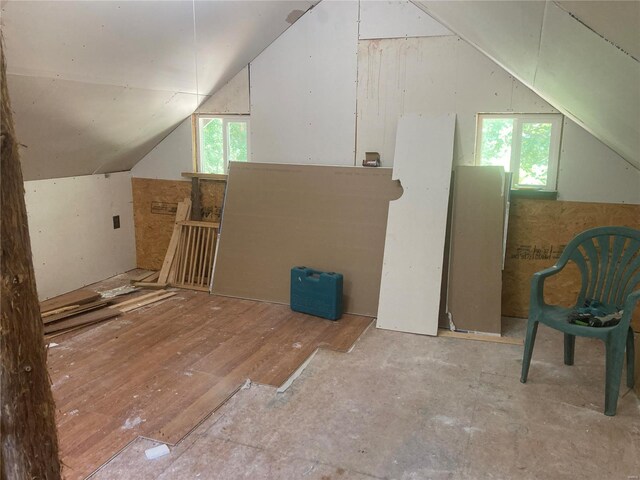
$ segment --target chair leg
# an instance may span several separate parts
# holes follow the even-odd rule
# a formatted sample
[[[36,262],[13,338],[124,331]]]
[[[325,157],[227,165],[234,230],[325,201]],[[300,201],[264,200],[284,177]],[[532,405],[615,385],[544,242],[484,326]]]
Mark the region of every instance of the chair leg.
[[[613,336],[608,338],[606,342],[606,372],[605,395],[605,415],[610,416],[614,416],[616,412],[621,380],[622,370],[624,359],[624,348],[625,342],[617,336]]]
[[[564,335],[564,361],[565,365],[574,365],[575,340],[575,335],[571,335],[566,333]]]
[[[527,379],[535,341],[538,325],[538,321],[529,320],[528,322],[525,342],[523,360],[522,365],[521,382],[526,383]]]
[[[627,387],[633,388],[635,384],[635,371],[634,367],[635,363],[634,332],[630,326],[627,337],[626,348],[627,370]]]

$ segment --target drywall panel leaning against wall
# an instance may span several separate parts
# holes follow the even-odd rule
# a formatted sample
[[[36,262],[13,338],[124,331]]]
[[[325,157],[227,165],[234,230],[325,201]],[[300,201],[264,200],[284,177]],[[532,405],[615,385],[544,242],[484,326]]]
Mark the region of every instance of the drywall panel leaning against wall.
[[[318,270],[339,272],[344,275],[344,312],[372,316],[377,312],[387,215],[390,200],[400,197],[401,189],[397,182],[392,182],[390,169],[375,168],[269,164],[231,162],[222,223],[221,238],[217,254],[213,286],[215,294],[288,304],[290,297],[290,269],[295,266],[307,266]]]
[[[455,114],[448,114],[433,116],[417,114],[402,116],[398,123],[393,173],[393,180],[400,180],[404,190],[402,197],[390,203],[387,225],[377,324],[378,328],[414,333],[433,335],[437,334],[443,261],[453,153]]]
[[[505,202],[504,171],[503,167],[487,166],[458,166],[455,170],[452,215],[451,242],[447,304],[450,317],[456,330],[474,331],[501,334],[501,305],[503,242]]]

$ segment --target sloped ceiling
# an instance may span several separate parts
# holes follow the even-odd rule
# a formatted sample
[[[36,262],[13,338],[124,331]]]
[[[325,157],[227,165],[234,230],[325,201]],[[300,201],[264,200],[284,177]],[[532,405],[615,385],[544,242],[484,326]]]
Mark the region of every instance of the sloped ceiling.
[[[128,170],[197,107],[245,66],[317,1],[283,1],[33,1],[9,1],[2,3],[2,29],[5,40],[9,88],[18,137],[23,146],[22,155],[23,172],[26,180],[61,177]]]
[[[590,1],[586,2],[520,1],[440,1],[414,0],[415,4],[487,55],[546,100],[627,160],[633,166],[640,169],[640,64],[633,52],[637,52],[640,24],[638,13],[639,2]],[[622,5],[633,2],[636,6]]]

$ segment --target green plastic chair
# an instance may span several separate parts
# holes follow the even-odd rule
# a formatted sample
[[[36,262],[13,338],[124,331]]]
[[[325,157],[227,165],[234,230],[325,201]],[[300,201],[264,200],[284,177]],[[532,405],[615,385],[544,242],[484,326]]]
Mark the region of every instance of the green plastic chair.
[[[528,322],[522,367],[521,382],[525,383],[528,375],[538,324],[542,323],[564,333],[564,364],[574,365],[575,336],[599,338],[605,342],[606,352],[605,415],[614,416],[616,412],[626,344],[627,368],[627,386],[632,388],[634,384],[634,346],[633,331],[630,326],[632,314],[640,295],[640,231],[625,227],[601,227],[588,230],[576,236],[567,246],[554,266],[534,274],[531,284],[529,317]],[[545,304],[543,292],[545,279],[560,272],[571,261],[575,262],[581,273],[581,289],[574,308],[582,307],[587,299],[595,299],[607,306],[625,310],[621,320],[616,326],[599,328],[572,324],[568,322],[568,316],[573,309]]]

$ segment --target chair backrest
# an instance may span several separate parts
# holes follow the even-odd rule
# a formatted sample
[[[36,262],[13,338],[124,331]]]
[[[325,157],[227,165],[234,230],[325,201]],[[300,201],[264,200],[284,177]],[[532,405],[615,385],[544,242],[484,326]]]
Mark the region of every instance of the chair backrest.
[[[640,230],[618,226],[594,228],[581,233],[569,242],[562,254],[558,263],[569,260],[576,263],[580,271],[582,279],[582,284],[576,306],[582,306],[586,299],[596,299],[604,304],[621,308],[627,296],[640,286]]]

